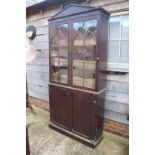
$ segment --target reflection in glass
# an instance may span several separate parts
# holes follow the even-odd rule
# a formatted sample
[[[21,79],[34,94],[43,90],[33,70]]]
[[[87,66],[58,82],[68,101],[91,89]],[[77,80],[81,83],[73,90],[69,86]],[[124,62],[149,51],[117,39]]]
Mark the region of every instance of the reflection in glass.
[[[121,52],[120,59],[120,63],[129,63],[129,42],[127,41],[121,41]]]
[[[92,20],[81,22],[77,22],[73,24],[72,37],[73,35],[73,85],[86,87],[89,88],[95,88],[95,76],[96,62],[95,57],[96,59],[96,32],[97,20],[95,19],[96,20]]]
[[[117,63],[115,64],[123,63],[128,64],[129,62],[129,16],[127,15],[124,15],[120,16],[114,16],[110,17],[109,24],[109,40],[108,61],[110,63]]]
[[[129,40],[129,16],[127,15],[123,15],[125,16],[121,16],[121,20],[122,22],[121,21],[122,31],[122,40]]]
[[[74,61],[73,62],[73,85],[82,86],[83,86],[84,82],[83,77],[83,65],[84,65],[82,61],[78,60],[80,61],[76,60]]]
[[[109,45],[108,58],[108,62],[113,63],[118,63],[119,61],[119,42],[121,41],[109,41]]]
[[[51,30],[51,43],[50,47],[51,63],[51,80],[53,81],[65,83],[68,83],[68,24],[63,24],[65,25],[56,26],[52,27]]]
[[[84,64],[84,87],[93,88],[95,88],[95,70],[96,64],[93,60],[92,62],[90,61],[85,61]]]
[[[110,27],[109,26],[110,30],[110,34],[109,39],[112,40],[120,40],[120,16],[115,16],[117,17],[111,17],[109,21],[109,25]]]

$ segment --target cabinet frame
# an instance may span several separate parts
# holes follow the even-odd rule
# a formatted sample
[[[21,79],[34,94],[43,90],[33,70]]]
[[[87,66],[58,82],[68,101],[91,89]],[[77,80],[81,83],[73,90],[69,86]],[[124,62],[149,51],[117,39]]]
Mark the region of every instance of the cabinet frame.
[[[110,14],[102,8],[97,8],[85,6],[74,5],[70,5],[50,19],[49,20],[49,94],[50,116],[50,121],[49,125],[50,127],[79,141],[90,146],[95,147],[99,143],[102,138],[103,122],[103,117],[100,116],[99,108],[100,104],[104,104],[101,99],[104,95],[106,89],[105,80],[101,79],[107,74],[101,69],[100,64],[104,62],[106,67],[107,55],[108,28],[108,19]],[[95,56],[94,58],[96,66],[95,69],[95,87],[91,88],[75,85],[73,85],[73,36],[73,23],[78,22],[83,22],[96,19],[97,24],[96,25],[96,33],[95,37],[96,41],[95,48]],[[50,29],[54,26],[58,25],[68,24],[68,36],[67,40],[68,42],[68,61],[67,59],[68,65],[68,72],[67,76],[68,80],[68,83],[63,83],[56,81],[51,81],[51,49],[50,45],[52,44],[51,38],[51,34]],[[64,92],[63,94],[64,100],[64,106],[62,101],[57,100],[58,96],[57,94],[61,94],[63,90]],[[66,105],[71,114],[67,115],[67,111],[65,114]],[[68,127],[64,126],[65,122],[67,125],[67,121],[70,122]],[[71,117],[66,121],[66,116]],[[60,115],[55,114],[60,111]],[[83,115],[83,119],[79,118]],[[84,64],[84,59],[82,59],[82,60]],[[68,101],[64,99],[68,98]],[[84,75],[82,78],[84,79]],[[82,126],[79,125],[82,124]]]

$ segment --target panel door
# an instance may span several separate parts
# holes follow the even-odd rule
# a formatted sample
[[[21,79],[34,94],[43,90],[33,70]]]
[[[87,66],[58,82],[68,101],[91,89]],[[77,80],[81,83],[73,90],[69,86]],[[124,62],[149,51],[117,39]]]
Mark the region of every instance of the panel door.
[[[72,122],[72,95],[70,91],[70,90],[58,87],[54,87],[52,86],[51,94],[52,96],[52,120],[54,124],[55,122],[55,124],[60,126],[68,130],[71,130]]]
[[[73,132],[80,135],[81,136],[86,137],[84,138],[92,139],[94,134],[95,134],[96,124],[95,125],[96,111],[96,98],[89,94],[85,93],[77,92],[73,92],[73,113],[72,124]]]

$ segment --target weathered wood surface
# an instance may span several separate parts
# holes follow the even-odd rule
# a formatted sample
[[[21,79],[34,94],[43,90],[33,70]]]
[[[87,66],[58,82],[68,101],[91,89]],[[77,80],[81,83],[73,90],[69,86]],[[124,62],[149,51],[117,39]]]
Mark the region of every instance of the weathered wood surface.
[[[48,48],[49,50],[48,41],[48,23],[47,19],[54,15],[60,11],[60,6],[56,6],[55,8],[46,8],[42,13],[40,12],[27,16],[27,25],[32,25],[36,26],[37,34],[36,32],[36,37],[33,41],[34,45],[35,44],[38,51],[36,58],[32,62],[27,64],[27,79],[29,91],[29,95],[37,98],[40,99],[48,101],[49,99],[48,93],[49,73],[49,62],[48,58],[49,54]],[[129,85],[128,87],[129,79],[129,75],[127,74],[121,75],[111,74],[107,74],[106,78],[107,82],[107,89],[105,99],[105,106],[101,105],[100,110],[100,115],[101,113],[102,117],[104,112],[104,117],[110,119],[127,124],[128,124],[128,122],[124,113],[128,110],[129,98],[128,94],[129,90]],[[122,10],[127,10],[129,7],[129,1],[127,0],[91,0],[90,6],[99,6],[107,10],[107,11],[114,12]],[[128,66],[114,66],[110,65],[109,68],[114,71],[120,70],[120,72],[128,72]]]
[[[115,112],[113,111],[108,110],[104,110],[104,117],[108,119],[120,122],[125,124],[129,124],[129,123],[126,116],[124,114]],[[100,115],[103,116],[103,111],[102,109]]]
[[[109,91],[108,88],[105,94],[106,99],[113,101],[122,103],[127,104],[128,104],[129,98],[128,94],[120,93],[113,91]]]
[[[35,58],[31,63],[27,63],[32,65],[34,64],[35,65],[49,65],[49,59],[47,58]]]
[[[48,60],[49,56],[49,50],[47,49],[40,49],[42,50],[38,50],[37,53],[35,60],[37,58],[47,58]]]
[[[48,81],[41,80],[31,79],[31,77],[28,81],[29,85],[33,85],[40,86],[47,88],[48,88]]]
[[[129,105],[118,102],[115,102],[107,99],[105,101],[105,105],[100,108],[102,109],[111,110],[112,111],[124,114],[127,110],[128,112],[128,106]]]
[[[30,78],[33,79],[40,80],[49,81],[49,74],[45,72],[39,72],[27,71],[27,77],[28,81]]]
[[[108,78],[109,78],[107,81],[107,89],[105,97],[105,107],[103,106],[104,104],[101,105],[101,109],[105,108],[105,111],[109,110],[107,111],[109,112],[105,112],[105,117],[112,120],[119,121],[123,123],[125,123],[125,121],[124,121],[126,117],[124,114],[127,110],[128,112],[128,97],[129,99],[128,92],[128,82],[124,82],[123,76],[118,75],[118,77],[115,75],[113,78],[113,75],[109,75]],[[32,96],[48,101],[48,90],[49,74],[48,72],[42,73],[44,72],[32,71],[27,71],[28,81],[28,87],[30,91],[29,94]],[[123,89],[119,89],[120,87],[121,84],[123,87]],[[115,114],[111,116],[111,112],[112,113],[115,112]],[[120,119],[121,115],[123,117],[122,120]],[[115,81],[114,77],[117,79],[117,81]],[[49,68],[46,65],[47,69]],[[121,78],[122,80],[123,82],[121,82]],[[117,117],[118,115],[119,117],[118,119]],[[115,115],[116,117],[114,117]],[[127,121],[126,122],[127,124]]]
[[[107,89],[105,97],[105,106],[103,102],[103,104],[101,104],[101,114],[103,113],[103,109],[105,109],[105,118],[111,119],[117,121],[124,123],[127,123],[128,121],[124,119],[126,119],[125,112],[128,111],[128,94],[120,93],[112,91],[108,91]],[[37,80],[33,78],[28,78],[28,83],[29,87],[28,87],[30,92],[29,93],[30,95],[44,100],[48,101],[48,79],[47,81],[43,80]],[[115,113],[112,115],[111,117],[111,113]],[[122,119],[121,121],[121,117],[122,115]],[[119,118],[116,117],[119,116]],[[38,77],[40,77],[39,75]]]
[[[121,9],[121,11],[124,7],[125,9],[127,8],[128,10],[129,6],[129,0],[90,0],[92,1],[88,4],[86,4],[92,6],[96,7],[101,6],[105,6],[105,9],[107,6],[107,11],[112,11]],[[52,9],[51,7],[44,9],[44,11],[43,12],[39,12],[36,14],[32,14],[32,15],[27,17],[27,22],[30,22],[35,21],[40,19],[49,18],[52,16],[53,16],[59,12],[60,10],[60,6],[55,6],[55,8],[53,7]]]
[[[129,1],[127,0],[92,0],[90,4],[86,4],[88,5],[96,7],[101,7],[105,9],[110,12],[112,12],[121,10],[125,9],[124,10],[129,8]],[[28,25],[32,24],[36,26],[37,27],[47,26],[48,24],[47,18],[48,19],[52,16],[53,16],[59,12],[60,10],[60,8],[58,7],[56,8],[51,8],[53,9],[48,8],[43,11],[43,13],[39,12],[38,13],[27,17],[27,23]]]
[[[120,75],[116,74],[118,75],[112,74],[108,74],[106,77],[107,80],[116,81],[125,82],[129,82],[129,75],[128,74]]]
[[[43,85],[45,86],[40,85],[30,84],[29,82],[28,89],[33,91],[36,92],[42,93],[45,94],[49,94],[47,93],[48,91],[48,85]]]
[[[91,0],[91,1],[90,5],[94,7],[105,5],[107,5],[118,4],[122,2],[128,1],[130,0]]]
[[[49,73],[49,65],[40,65],[36,64],[38,65],[27,64],[27,71],[39,72],[43,72],[44,74],[44,72]]]
[[[48,26],[40,26],[42,27],[37,27],[37,29],[36,36],[43,35],[49,34],[48,33]]]
[[[110,81],[108,80],[106,84],[106,87],[109,89],[107,90],[119,92],[121,93],[125,93],[128,94],[129,93],[128,84],[129,83],[123,82]]]
[[[105,107],[110,107],[107,109],[115,111],[116,108],[117,108],[117,113],[118,112],[125,112],[124,110],[119,108],[119,104],[121,108],[121,106],[126,107],[128,106],[128,100],[127,101],[126,97],[128,98],[128,96],[123,94],[118,93],[117,92],[117,96],[114,96],[112,99],[111,96],[107,93],[106,92],[105,102],[105,104],[106,102]],[[28,83],[29,83],[28,87],[29,89],[34,91],[37,92],[42,92],[44,94],[48,94],[48,83],[47,81],[43,81],[39,80],[29,79]],[[114,105],[112,106],[116,105],[115,106],[114,109],[113,110],[111,105]],[[102,104],[101,107],[102,109],[104,106],[104,104]],[[35,84],[32,83],[35,81]],[[112,93],[115,94],[116,94],[116,93]],[[117,107],[116,106],[118,105],[118,107]],[[109,109],[110,108],[112,109]]]
[[[46,16],[45,18],[33,21],[29,22],[26,23],[29,25],[33,24],[35,27],[41,27],[49,25],[48,24],[48,18]]]
[[[26,18],[27,22],[31,22],[36,21],[40,19],[49,18],[52,16],[53,16],[59,12],[60,11],[60,7],[58,6],[56,7],[55,5],[55,8],[50,8],[52,7],[46,8],[45,8],[43,12],[38,12],[35,14],[34,14],[27,16],[27,20]]]
[[[125,0],[116,1],[118,0],[115,1],[115,0],[110,1],[112,2],[110,3],[109,4],[110,0],[107,0],[107,3],[104,4],[103,2],[105,1],[100,2],[100,4],[94,3],[95,4],[91,4],[91,6],[99,6],[110,12],[113,12],[121,10],[125,10],[129,8],[129,1]]]
[[[41,99],[47,101],[49,100],[49,98],[48,94],[45,94],[38,92],[30,90],[29,91],[29,95],[33,97],[35,97],[39,99]]]
[[[119,100],[110,100],[109,96],[108,98],[108,93],[105,98],[105,103],[104,105],[104,101],[103,99],[103,104],[100,105],[101,110],[102,109],[106,108],[105,109],[116,112],[121,113],[125,114],[124,113],[128,110],[128,105],[126,101],[126,103],[118,101]],[[28,89],[31,91],[42,93],[46,95],[48,95],[48,83],[44,81],[37,81],[35,82],[37,83],[33,84],[34,81],[33,80],[29,80],[29,84]],[[121,94],[122,96],[124,95],[122,94]]]
[[[43,34],[36,36],[36,37],[33,42],[37,43],[40,42],[38,43],[43,42],[48,42],[48,34]],[[38,32],[38,29],[37,30]]]
[[[125,72],[129,72],[129,65],[127,64],[114,64],[110,63],[105,66],[105,62],[100,62],[100,66],[101,70],[105,70],[106,68],[106,70],[115,71]]]
[[[48,50],[49,49],[48,42],[41,42],[37,43],[39,42],[35,43],[34,41],[34,44],[38,51],[39,50],[43,49]]]
[[[103,114],[105,118],[109,119],[123,123],[128,124],[127,118],[124,113],[126,112],[127,109],[128,111],[128,106],[122,104],[121,106],[121,103],[108,103],[111,101],[107,101],[105,102],[105,106],[104,111],[102,107],[100,110],[100,115],[103,116]],[[29,90],[29,92],[30,96],[31,96],[47,101],[49,100],[49,98],[48,94],[42,93],[37,91],[31,90]],[[122,110],[119,109],[121,108]]]

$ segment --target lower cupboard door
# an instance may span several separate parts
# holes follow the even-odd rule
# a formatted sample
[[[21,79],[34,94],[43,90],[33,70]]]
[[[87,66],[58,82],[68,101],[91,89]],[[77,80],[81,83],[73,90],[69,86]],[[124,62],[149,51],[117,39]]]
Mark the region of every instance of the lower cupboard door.
[[[64,89],[66,88],[52,87],[52,100],[53,98],[52,106],[53,120],[55,124],[60,126],[68,130],[71,130],[72,126],[72,95],[70,91],[71,90]]]
[[[73,92],[73,111],[72,124],[73,132],[79,135],[89,139],[92,139],[94,134],[95,134],[95,117],[96,111],[95,112],[96,106],[94,103],[93,105],[95,98],[91,95],[86,93],[86,94],[78,92]]]

